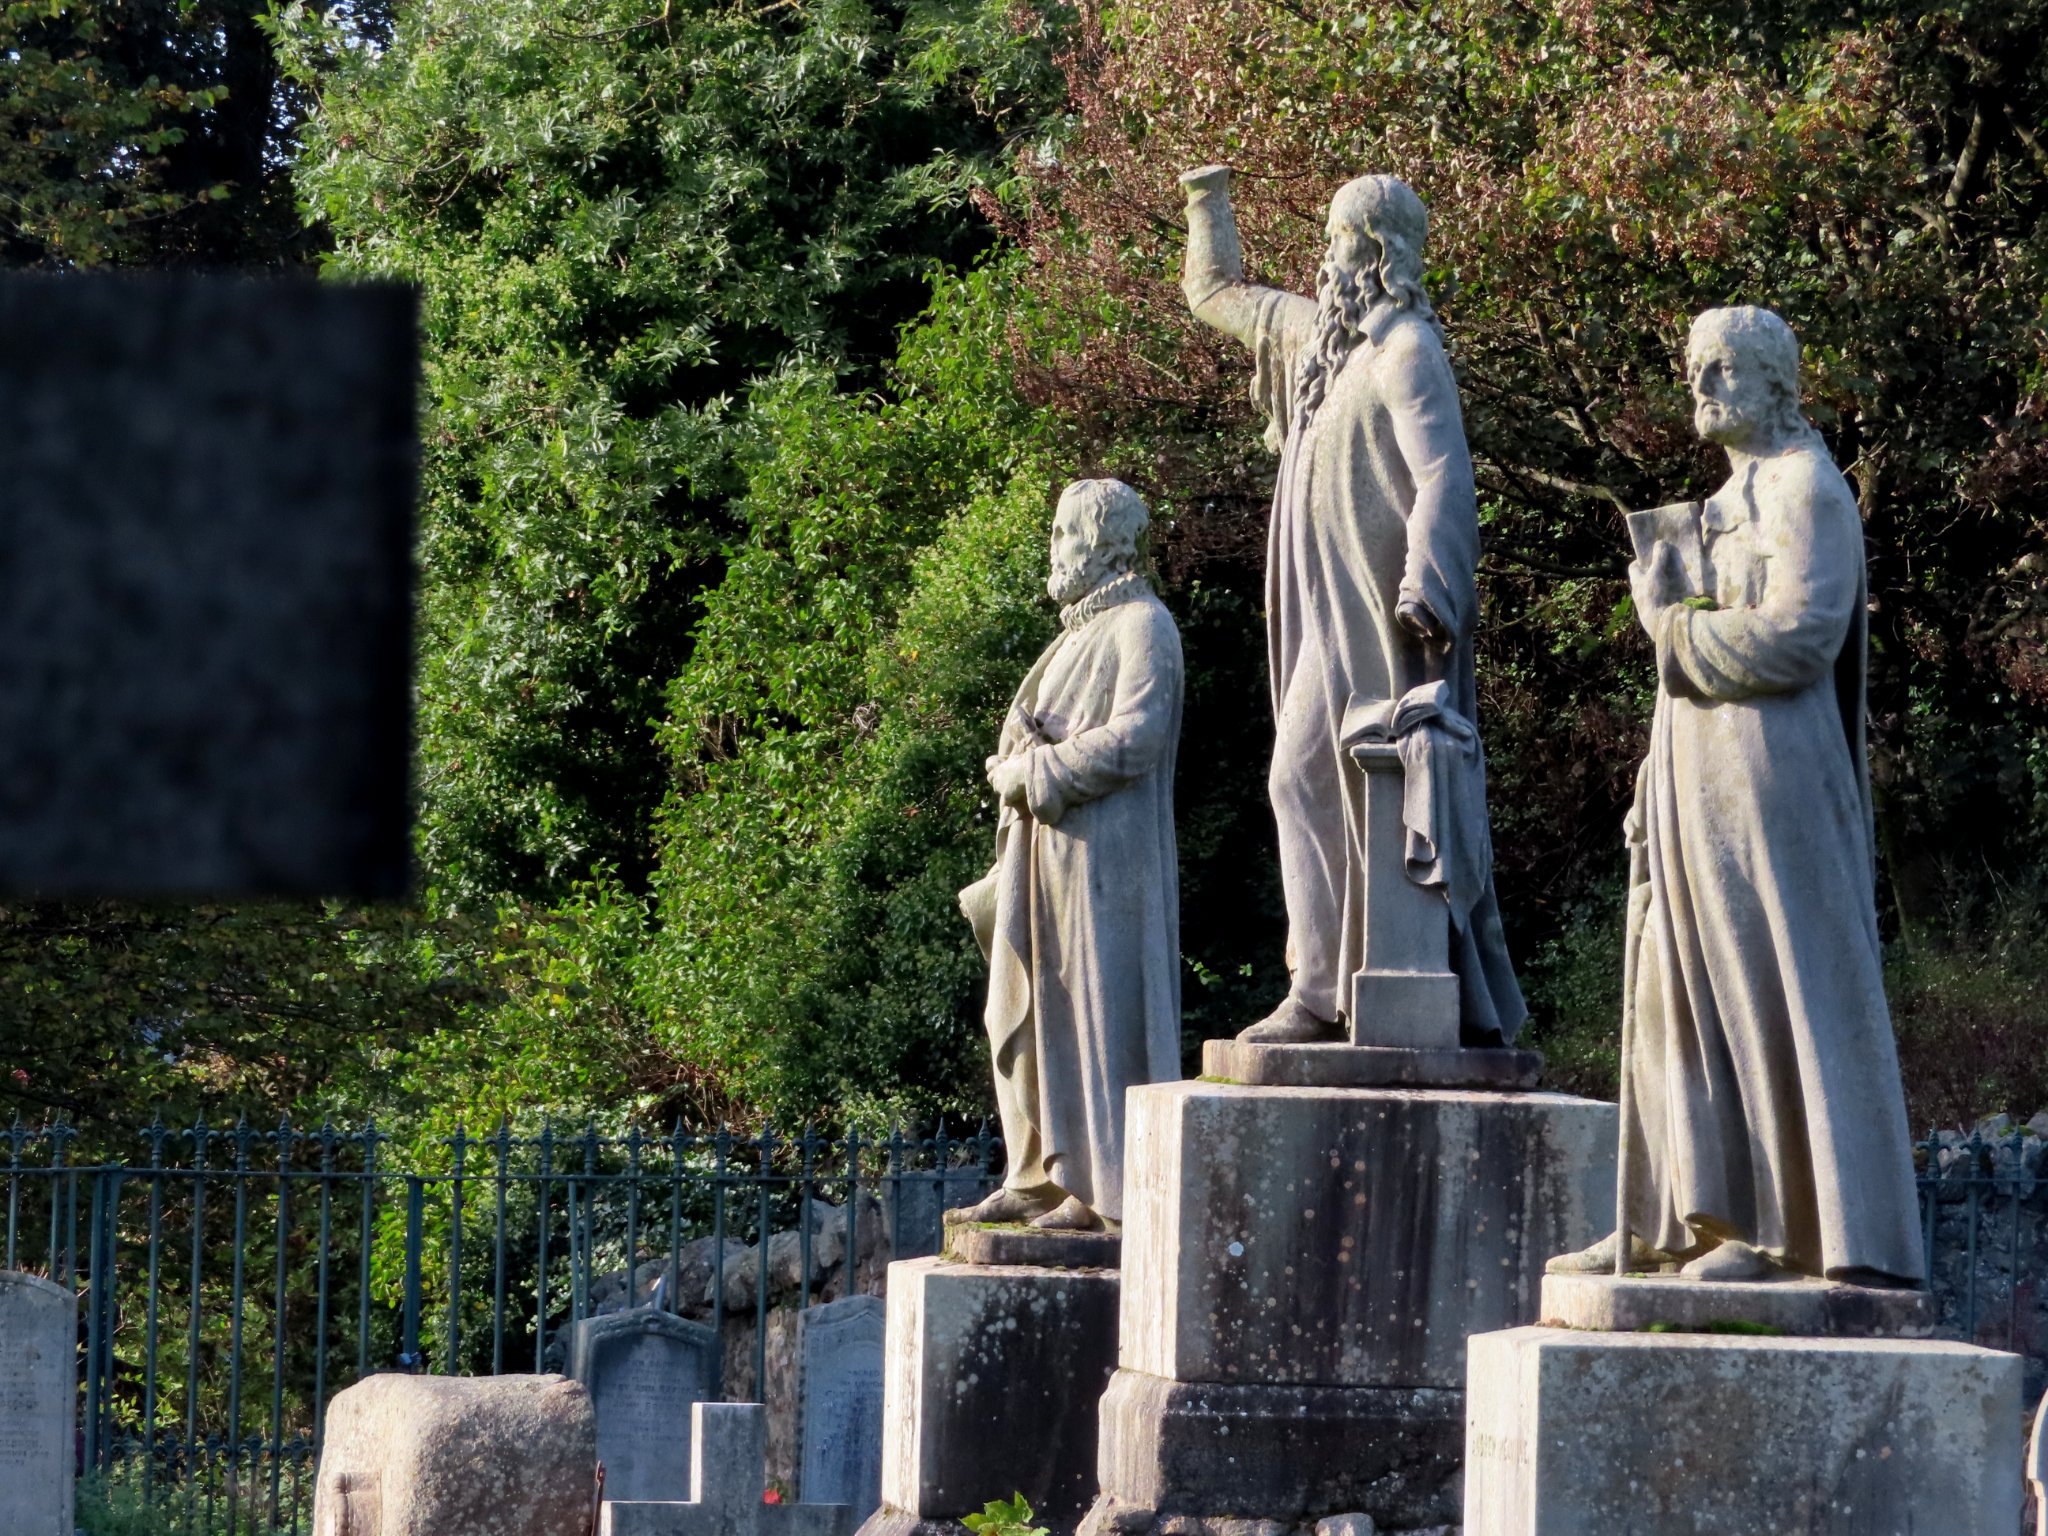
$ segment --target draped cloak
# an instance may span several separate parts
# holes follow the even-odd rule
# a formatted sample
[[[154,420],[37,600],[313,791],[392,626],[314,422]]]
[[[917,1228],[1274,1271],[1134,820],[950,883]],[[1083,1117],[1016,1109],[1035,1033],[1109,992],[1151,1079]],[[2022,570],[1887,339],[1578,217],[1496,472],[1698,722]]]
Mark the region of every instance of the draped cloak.
[[[1874,843],[1864,735],[1867,614],[1861,521],[1850,490],[1815,435],[1775,457],[1745,462],[1699,515],[1703,590],[1719,607],[1667,606],[1651,619],[1660,677],[1651,741],[1630,823],[1646,855],[1648,890],[1637,969],[1630,1082],[1635,1110],[1623,1152],[1634,1164],[1631,1230],[1658,1248],[1682,1252],[1698,1237],[1738,1238],[1809,1274],[1865,1268],[1912,1280],[1924,1272],[1908,1123],[1882,979],[1874,894]]]
[[[1454,377],[1432,321],[1384,302],[1369,309],[1363,334],[1304,430],[1297,423],[1298,360],[1314,346],[1318,306],[1300,295],[1224,280],[1195,305],[1198,317],[1246,343],[1256,356],[1252,396],[1271,421],[1267,439],[1282,451],[1269,532],[1267,575],[1268,642],[1276,743],[1268,784],[1278,829],[1289,926],[1288,957],[1295,996],[1321,1018],[1350,1012],[1350,982],[1363,960],[1364,780],[1343,744],[1345,717],[1442,679],[1451,709],[1469,723],[1478,721],[1474,656],[1478,530],[1475,486]],[[1490,834],[1481,793],[1456,835],[1488,851],[1467,864],[1489,869],[1481,889],[1454,898],[1450,966],[1460,977],[1461,1037],[1472,1045],[1510,1042],[1527,1014],[1507,953],[1490,872]],[[1395,621],[1402,600],[1424,604],[1452,640],[1448,654],[1433,652]]]
[[[1021,684],[1003,729],[997,755],[1025,758],[1026,807],[1004,809],[998,826],[992,930],[984,936],[991,966],[986,1014],[1012,1189],[1029,1190],[1053,1184],[1108,1218],[1121,1219],[1125,1089],[1181,1076],[1177,861],[1172,792],[1182,707],[1184,663],[1173,618],[1140,578],[1124,577],[1053,641]]]

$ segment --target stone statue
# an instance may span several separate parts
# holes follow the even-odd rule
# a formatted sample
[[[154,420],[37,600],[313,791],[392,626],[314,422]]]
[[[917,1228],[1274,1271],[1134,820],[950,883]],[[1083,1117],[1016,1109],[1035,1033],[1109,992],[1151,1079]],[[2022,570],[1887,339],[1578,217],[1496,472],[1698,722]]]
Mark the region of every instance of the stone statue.
[[[1435,315],[1420,282],[1427,211],[1412,189],[1389,175],[1359,177],[1334,195],[1316,300],[1245,283],[1224,167],[1187,172],[1189,234],[1182,288],[1195,317],[1245,343],[1254,353],[1253,399],[1268,417],[1267,443],[1281,452],[1268,542],[1268,642],[1276,740],[1269,778],[1288,921],[1289,996],[1239,1039],[1276,1043],[1335,1039],[1365,947],[1366,860],[1402,860],[1403,848],[1366,846],[1363,773],[1352,751],[1394,707],[1407,718],[1435,720],[1467,748],[1470,788],[1439,797],[1437,839],[1453,844],[1407,860],[1411,879],[1445,889],[1460,1040],[1470,1046],[1510,1042],[1526,1012],[1508,957],[1496,905],[1478,738],[1473,641],[1478,527],[1474,481],[1454,379]]]
[[[1009,1171],[1004,1186],[975,1206],[947,1212],[949,1223],[1026,1221],[1047,1230],[1096,1231],[1121,1223],[1125,1089],[1180,1077],[1179,913],[1172,781],[1182,713],[1183,662],[1176,624],[1134,565],[1149,511],[1133,489],[1114,479],[1076,481],[1060,497],[1052,538],[1048,594],[1061,605],[1061,632],[1028,672],[1014,699],[986,771],[1000,804],[995,865],[989,875],[961,893],[961,904],[991,965],[985,1016]]]
[[[1629,572],[1638,616],[1655,645],[1658,691],[1651,742],[1628,823],[1633,868],[1625,982],[1621,1213],[1632,1265],[1670,1258],[1694,1279],[1759,1280],[1795,1272],[1862,1284],[1916,1284],[1924,1272],[1908,1123],[1882,981],[1874,892],[1874,846],[1865,747],[1866,590],[1861,521],[1854,496],[1800,407],[1797,339],[1775,313],[1748,307],[1706,311],[1692,325],[1686,361],[1698,433],[1727,450],[1731,476],[1707,501],[1630,514],[1637,557]],[[1581,1273],[1612,1269],[1621,1243],[1613,1237],[1552,1267]]]

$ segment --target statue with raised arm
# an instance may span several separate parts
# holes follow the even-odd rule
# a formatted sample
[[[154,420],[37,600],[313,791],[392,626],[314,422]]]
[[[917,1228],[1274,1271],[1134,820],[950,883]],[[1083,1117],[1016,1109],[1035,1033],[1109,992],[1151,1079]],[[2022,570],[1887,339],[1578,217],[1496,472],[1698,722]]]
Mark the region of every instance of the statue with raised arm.
[[[1862,526],[1855,498],[1800,406],[1798,341],[1777,314],[1744,306],[1706,311],[1692,325],[1686,359],[1698,433],[1727,451],[1731,476],[1709,499],[1629,515],[1636,559],[1629,572],[1639,619],[1655,646],[1658,687],[1651,741],[1628,824],[1633,869],[1624,993],[1621,1233],[1632,1241],[1625,1266],[1613,1236],[1550,1267],[1581,1274],[1676,1260],[1696,1280],[1765,1280],[1796,1273],[1861,1284],[1915,1284],[1925,1272],[1910,1137],[1881,970],[1865,726],[1866,596]]]
[[[1268,418],[1267,442],[1281,453],[1268,540],[1267,625],[1276,740],[1269,778],[1288,924],[1289,995],[1239,1039],[1270,1044],[1339,1039],[1366,956],[1368,861],[1394,861],[1415,883],[1444,893],[1458,1041],[1491,1047],[1511,1042],[1526,1012],[1508,956],[1493,887],[1474,670],[1478,528],[1475,487],[1454,378],[1421,276],[1426,208],[1408,185],[1388,175],[1358,177],[1332,198],[1316,299],[1246,283],[1223,166],[1186,173],[1189,229],[1182,288],[1195,317],[1243,342],[1254,354],[1253,399]],[[1361,743],[1403,738],[1409,809],[1405,838],[1368,840]],[[1371,1040],[1372,1022],[1353,1020],[1352,1037]]]
[[[1007,1167],[1004,1185],[978,1204],[946,1213],[948,1224],[1028,1222],[1045,1231],[1100,1231],[1120,1225],[1126,1088],[1180,1077],[1180,970],[1173,781],[1182,710],[1183,664],[1177,626],[1135,563],[1150,513],[1138,495],[1120,480],[1096,479],[1070,484],[1060,498],[1052,538],[1048,593],[1060,606],[1061,631],[1030,669],[1014,698],[986,771],[999,804],[996,861],[988,876],[961,892],[961,904],[991,965],[985,1012]]]

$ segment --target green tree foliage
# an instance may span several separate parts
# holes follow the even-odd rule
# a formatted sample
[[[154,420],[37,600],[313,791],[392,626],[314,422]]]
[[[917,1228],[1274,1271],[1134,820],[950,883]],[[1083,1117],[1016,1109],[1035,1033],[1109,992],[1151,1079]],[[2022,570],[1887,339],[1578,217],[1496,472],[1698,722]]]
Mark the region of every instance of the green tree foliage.
[[[334,230],[338,272],[398,276],[421,284],[427,352],[421,706],[424,854],[444,899],[478,904],[506,892],[557,895],[599,866],[644,889],[667,775],[651,724],[690,652],[698,602],[745,533],[727,504],[743,487],[749,389],[789,367],[848,369],[856,382],[889,357],[896,327],[922,306],[928,269],[970,257],[988,235],[961,195],[960,165],[994,143],[972,106],[948,12],[823,0],[756,8],[697,0],[651,8],[639,0],[464,0],[402,9],[388,48],[363,48],[341,23],[292,7],[279,28],[319,106],[297,166],[303,193]]]
[[[133,1150],[132,1133],[161,1111],[168,1123],[219,1122],[242,1114],[271,1124],[282,1111],[357,1119],[366,1106],[416,1106],[430,1085],[408,1077],[414,1036],[454,1027],[466,1006],[497,1001],[481,979],[488,932],[468,934],[458,921],[431,933],[402,915],[283,903],[144,907],[108,902],[9,905],[0,910],[0,1098],[30,1122],[59,1117]]]
[[[1319,226],[1330,190],[1367,168],[1404,175],[1430,202],[1432,279],[1461,377],[1487,528],[1481,668],[1504,905],[1525,960],[1557,933],[1615,868],[1614,839],[1649,700],[1645,653],[1626,608],[1621,511],[1709,489],[1720,466],[1693,438],[1678,364],[1689,316],[1713,304],[1756,301],[1783,311],[1805,341],[1810,407],[1859,491],[1872,559],[1875,751],[1890,898],[1908,932],[1941,922],[1945,872],[2036,857],[2042,845],[2043,561],[2048,269],[2048,6],[1565,3],[1548,9],[1484,0],[1421,7],[1140,0],[1087,12],[1065,61],[1075,128],[1054,154],[1027,159],[1034,195],[1012,204],[1042,305],[1097,318],[1053,371],[1059,409],[1159,443],[1175,496],[1233,512],[1270,484],[1270,466],[1246,478],[1237,448],[1255,432],[1240,390],[1244,359],[1188,320],[1178,291],[1180,168],[1221,160],[1234,165],[1247,252],[1266,278],[1306,292],[1323,245]]]
[[[267,7],[244,0],[10,0],[0,8],[0,264],[84,267],[105,264],[268,264],[298,260],[305,246],[285,164],[286,137],[303,102],[283,84],[261,21]]]
[[[1718,466],[1693,438],[1677,362],[1691,313],[1731,300],[1778,307],[1805,339],[1813,411],[1860,492],[1872,554],[1876,732],[1889,908],[1909,937],[1971,924],[1968,867],[2000,869],[2040,855],[2048,602],[2041,582],[2048,401],[2048,5],[1623,3],[1376,5],[1148,0],[1076,13],[955,0],[951,4],[461,1],[376,17],[287,8],[274,24],[292,83],[316,108],[295,162],[309,211],[332,227],[335,271],[418,281],[427,343],[421,758],[425,859],[446,924],[401,932],[424,1024],[401,1048],[422,1093],[475,1114],[588,1105],[690,1115],[972,1109],[984,1093],[977,960],[953,897],[989,855],[981,763],[1005,697],[1052,623],[1038,588],[1051,495],[1071,475],[1119,473],[1154,504],[1153,563],[1188,645],[1189,701],[1179,799],[1190,1035],[1235,1028],[1282,984],[1265,784],[1261,531],[1273,471],[1244,398],[1245,358],[1189,322],[1178,294],[1181,167],[1235,164],[1246,246],[1265,279],[1307,289],[1329,191],[1366,168],[1405,175],[1432,205],[1431,280],[1459,366],[1487,521],[1481,672],[1504,906],[1567,1072],[1592,1087],[1608,1068],[1617,831],[1651,691],[1621,577],[1621,510],[1705,489]],[[1950,1060],[1938,1102],[2029,1092],[2025,920],[2000,918],[1995,942],[1946,966],[1927,946],[1895,968],[1909,1059]],[[391,1016],[372,986],[321,960],[309,985],[354,1021]],[[140,121],[188,129],[213,110],[163,98]],[[977,269],[991,218],[1017,249]],[[150,144],[133,121],[99,142]],[[299,985],[281,956],[264,985]]]
[[[317,904],[169,905],[16,902],[0,907],[0,1115],[68,1118],[89,1136],[80,1151],[127,1140],[158,1108],[171,1117],[274,1119],[285,1108],[337,1109],[404,1098],[403,1048],[413,1031],[447,1026],[482,989],[447,964],[446,946],[487,958],[480,943],[448,924],[437,947],[407,913],[330,911]],[[304,98],[284,83],[253,0],[17,0],[0,8],[0,265],[68,270],[126,266],[286,267],[301,261],[318,236],[301,227],[288,174],[289,135]],[[365,27],[379,14],[376,5],[357,8]]]

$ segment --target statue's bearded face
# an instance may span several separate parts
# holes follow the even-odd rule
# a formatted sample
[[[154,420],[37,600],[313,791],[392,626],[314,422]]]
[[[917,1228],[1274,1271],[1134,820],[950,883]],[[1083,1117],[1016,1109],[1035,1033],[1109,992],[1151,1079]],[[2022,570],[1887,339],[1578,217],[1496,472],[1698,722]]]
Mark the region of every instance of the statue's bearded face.
[[[1112,555],[1092,538],[1078,500],[1064,497],[1056,515],[1052,535],[1047,593],[1055,601],[1063,606],[1083,598],[1114,573]]]
[[[1725,446],[1741,446],[1769,427],[1782,412],[1772,377],[1746,349],[1737,347],[1721,336],[1698,338],[1687,356],[1687,377],[1695,402],[1695,427],[1701,438]]]
[[[1326,267],[1341,272],[1354,281],[1377,270],[1380,258],[1380,247],[1366,231],[1355,224],[1338,219],[1333,209],[1327,228],[1329,242],[1326,257]]]

